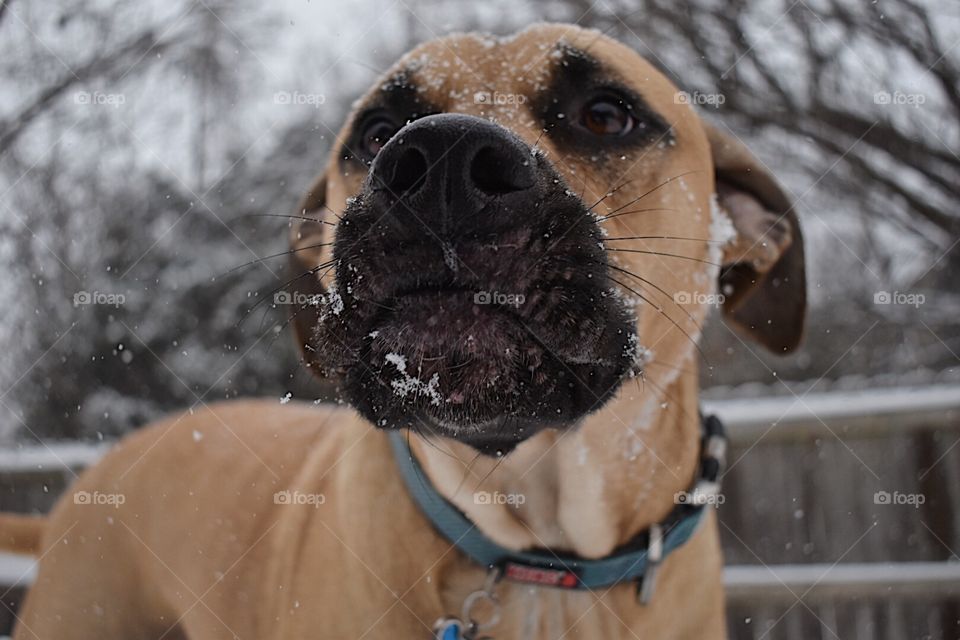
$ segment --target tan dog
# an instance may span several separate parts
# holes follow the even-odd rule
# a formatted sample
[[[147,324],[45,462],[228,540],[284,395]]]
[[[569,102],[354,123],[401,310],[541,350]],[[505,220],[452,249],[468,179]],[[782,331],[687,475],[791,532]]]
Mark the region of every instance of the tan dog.
[[[510,549],[546,548],[598,559],[668,515],[697,473],[699,446],[697,339],[720,283],[726,318],[777,353],[793,349],[801,336],[805,299],[801,235],[789,204],[771,176],[742,146],[702,122],[673,85],[635,52],[595,32],[564,25],[539,25],[506,39],[463,34],[424,44],[406,56],[362,98],[340,135],[329,165],[303,204],[293,237],[297,293],[323,296],[297,310],[294,322],[311,369],[341,378],[344,394],[358,410],[238,400],[165,420],[130,436],[79,480],[50,516],[43,532],[39,574],[20,616],[17,640],[137,638],[430,638],[437,617],[459,613],[465,597],[485,583],[485,569],[472,563],[429,525],[399,478],[385,429],[410,427],[410,445],[431,483],[490,539]],[[484,632],[495,638],[724,638],[720,541],[712,512],[690,540],[664,560],[651,602],[639,605],[631,582],[598,591],[571,591],[502,581],[495,589],[502,607],[499,623]],[[523,499],[477,500],[477,492]]]

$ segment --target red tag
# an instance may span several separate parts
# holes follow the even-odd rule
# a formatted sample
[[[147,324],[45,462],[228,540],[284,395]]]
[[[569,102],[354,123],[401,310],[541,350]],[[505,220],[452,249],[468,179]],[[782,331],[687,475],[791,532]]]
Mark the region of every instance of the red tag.
[[[575,588],[578,584],[578,579],[575,573],[565,570],[545,569],[507,562],[505,566],[504,577],[515,581],[562,588]]]

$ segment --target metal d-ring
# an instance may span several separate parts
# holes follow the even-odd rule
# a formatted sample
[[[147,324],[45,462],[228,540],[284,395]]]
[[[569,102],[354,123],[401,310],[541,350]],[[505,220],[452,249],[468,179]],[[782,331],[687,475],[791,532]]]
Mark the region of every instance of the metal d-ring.
[[[483,588],[471,593],[465,598],[462,608],[462,619],[478,630],[488,629],[498,624],[501,617],[501,609],[499,601],[494,592],[497,583],[500,577],[501,573],[499,568],[494,568],[489,571]],[[471,613],[481,601],[487,601],[492,609],[492,613],[488,620],[481,622],[476,620]]]

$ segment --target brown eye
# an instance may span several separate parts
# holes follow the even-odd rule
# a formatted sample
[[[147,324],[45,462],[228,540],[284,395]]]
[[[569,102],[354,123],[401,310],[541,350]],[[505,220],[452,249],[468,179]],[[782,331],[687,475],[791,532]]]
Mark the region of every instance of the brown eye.
[[[626,104],[621,100],[613,96],[605,96],[592,100],[583,106],[580,115],[580,125],[592,133],[599,136],[624,136],[634,128],[636,121]]]
[[[370,121],[364,127],[361,139],[361,145],[363,153],[370,159],[376,156],[389,139],[395,134],[398,128],[393,122],[386,118],[381,117]]]

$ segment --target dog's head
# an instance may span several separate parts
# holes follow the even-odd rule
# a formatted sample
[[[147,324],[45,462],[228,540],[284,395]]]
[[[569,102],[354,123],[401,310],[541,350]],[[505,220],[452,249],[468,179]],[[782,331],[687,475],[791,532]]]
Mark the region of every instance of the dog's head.
[[[456,35],[422,45],[400,60],[358,103],[337,139],[330,163],[301,205],[292,239],[295,295],[294,325],[308,365],[321,375],[339,377],[345,398],[380,428],[410,427],[460,439],[483,451],[506,450],[544,427],[566,428],[611,399],[626,378],[654,362],[676,368],[693,352],[707,309],[722,298],[726,315],[774,351],[790,351],[800,338],[805,300],[802,240],[788,201],[767,171],[739,143],[704,124],[671,83],[635,52],[597,33],[565,25],[541,25],[504,40],[483,35]]]

